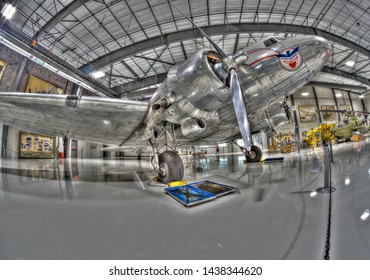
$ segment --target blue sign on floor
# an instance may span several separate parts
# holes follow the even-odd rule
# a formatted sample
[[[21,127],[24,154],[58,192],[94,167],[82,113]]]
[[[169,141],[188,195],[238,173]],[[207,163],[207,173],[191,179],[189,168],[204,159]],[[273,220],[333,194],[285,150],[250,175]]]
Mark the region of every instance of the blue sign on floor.
[[[213,182],[207,181],[203,181],[199,182],[193,183],[187,185],[169,188],[165,188],[165,192],[175,199],[181,203],[186,206],[190,206],[195,205],[209,201],[226,194],[239,191],[238,188],[225,185]]]

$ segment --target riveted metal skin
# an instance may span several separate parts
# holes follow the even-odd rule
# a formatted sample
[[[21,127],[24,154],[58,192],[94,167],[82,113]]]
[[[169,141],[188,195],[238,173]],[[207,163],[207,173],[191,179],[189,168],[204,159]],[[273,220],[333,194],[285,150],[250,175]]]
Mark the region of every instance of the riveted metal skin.
[[[251,132],[265,131],[270,135],[280,126],[289,122],[289,115],[281,104],[285,98],[304,85],[324,66],[331,53],[331,44],[324,39],[316,36],[305,36],[285,39],[267,48],[260,42],[247,48],[238,51],[235,59],[242,63],[248,71],[241,71],[237,73],[241,84],[246,109],[250,123]],[[219,68],[220,64],[213,65],[208,61],[208,56],[219,57],[214,51],[202,50],[195,54],[181,65],[175,66],[169,71],[168,78],[159,88],[151,101],[153,105],[171,94],[173,102],[166,110],[149,111],[149,121],[144,138],[149,135],[149,131],[162,121],[167,121],[180,124],[181,128],[178,139],[181,143],[201,141],[208,143],[235,138],[241,134],[236,119],[236,113],[231,99],[229,86]],[[194,126],[194,132],[189,132],[189,126],[183,128],[188,118],[203,120],[207,124],[204,129]],[[292,51],[298,47],[297,64],[278,56]],[[296,67],[290,68],[289,63]]]

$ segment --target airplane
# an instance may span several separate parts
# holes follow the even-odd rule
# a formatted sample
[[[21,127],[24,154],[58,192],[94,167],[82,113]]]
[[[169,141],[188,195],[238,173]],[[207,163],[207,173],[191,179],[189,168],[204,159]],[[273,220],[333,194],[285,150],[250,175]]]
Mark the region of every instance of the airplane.
[[[0,93],[0,119],[4,124],[44,134],[64,136],[68,133],[69,138],[133,148],[153,152],[152,164],[160,182],[165,183],[183,180],[184,168],[181,158],[176,151],[177,147],[223,143],[242,137],[244,146],[242,150],[249,162],[259,162],[262,156],[262,150],[251,142],[251,134],[263,131],[269,136],[273,135],[278,127],[291,122],[290,108],[285,101],[287,97],[309,82],[323,67],[331,55],[332,49],[331,43],[325,39],[317,36],[299,36],[292,38],[271,38],[257,42],[240,50],[233,54],[228,55],[200,29],[196,26],[209,41],[214,49],[201,49],[181,64],[173,66],[169,71],[166,79],[158,88],[149,102],[132,100],[71,95],[32,94],[28,93]]]
[[[347,140],[352,138],[354,132],[357,131],[361,133],[361,134],[365,134],[369,132],[370,128],[365,126],[364,122],[358,119],[358,117],[354,115],[345,117],[342,120],[335,124],[335,127],[333,128],[333,132],[337,141],[340,140]]]
[[[329,113],[342,113],[343,115],[342,120],[341,120],[334,124],[325,124],[327,125],[331,125],[330,129],[337,142],[344,141],[348,140],[352,138],[354,132],[360,132],[361,134],[365,134],[369,132],[370,128],[365,125],[365,122],[355,115],[356,112],[363,116],[367,116],[369,112],[365,111],[341,110],[318,110],[318,112]],[[317,128],[320,130],[321,125]]]
[[[313,147],[317,145],[318,143],[327,142],[335,139],[333,129],[336,125],[329,123],[324,123],[317,126],[319,127],[314,128],[307,132],[304,132],[304,141],[308,146]]]

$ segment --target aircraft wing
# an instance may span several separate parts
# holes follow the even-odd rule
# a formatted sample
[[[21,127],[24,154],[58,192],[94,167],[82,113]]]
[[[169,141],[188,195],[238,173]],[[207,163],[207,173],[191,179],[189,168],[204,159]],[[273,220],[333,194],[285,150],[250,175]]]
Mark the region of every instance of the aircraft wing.
[[[79,100],[77,96],[43,94],[17,93],[0,93],[0,121],[7,125],[13,126],[28,131],[36,132],[45,134],[62,136],[68,132],[67,137],[69,138],[109,144],[120,144],[132,134],[141,123],[145,117],[149,107],[148,103],[129,100],[92,97],[81,97]]]

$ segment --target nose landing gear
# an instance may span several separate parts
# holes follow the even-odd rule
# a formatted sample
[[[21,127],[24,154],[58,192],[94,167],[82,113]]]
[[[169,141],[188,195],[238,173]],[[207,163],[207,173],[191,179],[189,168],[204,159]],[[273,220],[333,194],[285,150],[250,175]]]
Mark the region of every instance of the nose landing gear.
[[[249,151],[243,147],[239,145],[235,142],[233,140],[233,143],[239,147],[244,154],[246,158],[247,162],[258,162],[261,160],[262,156],[262,150],[257,146],[253,145],[251,146],[251,150]]]
[[[247,162],[259,162],[261,160],[262,156],[262,150],[257,146],[252,145],[251,147],[251,151],[248,152],[245,148],[243,148],[241,149],[244,154],[246,158]]]

